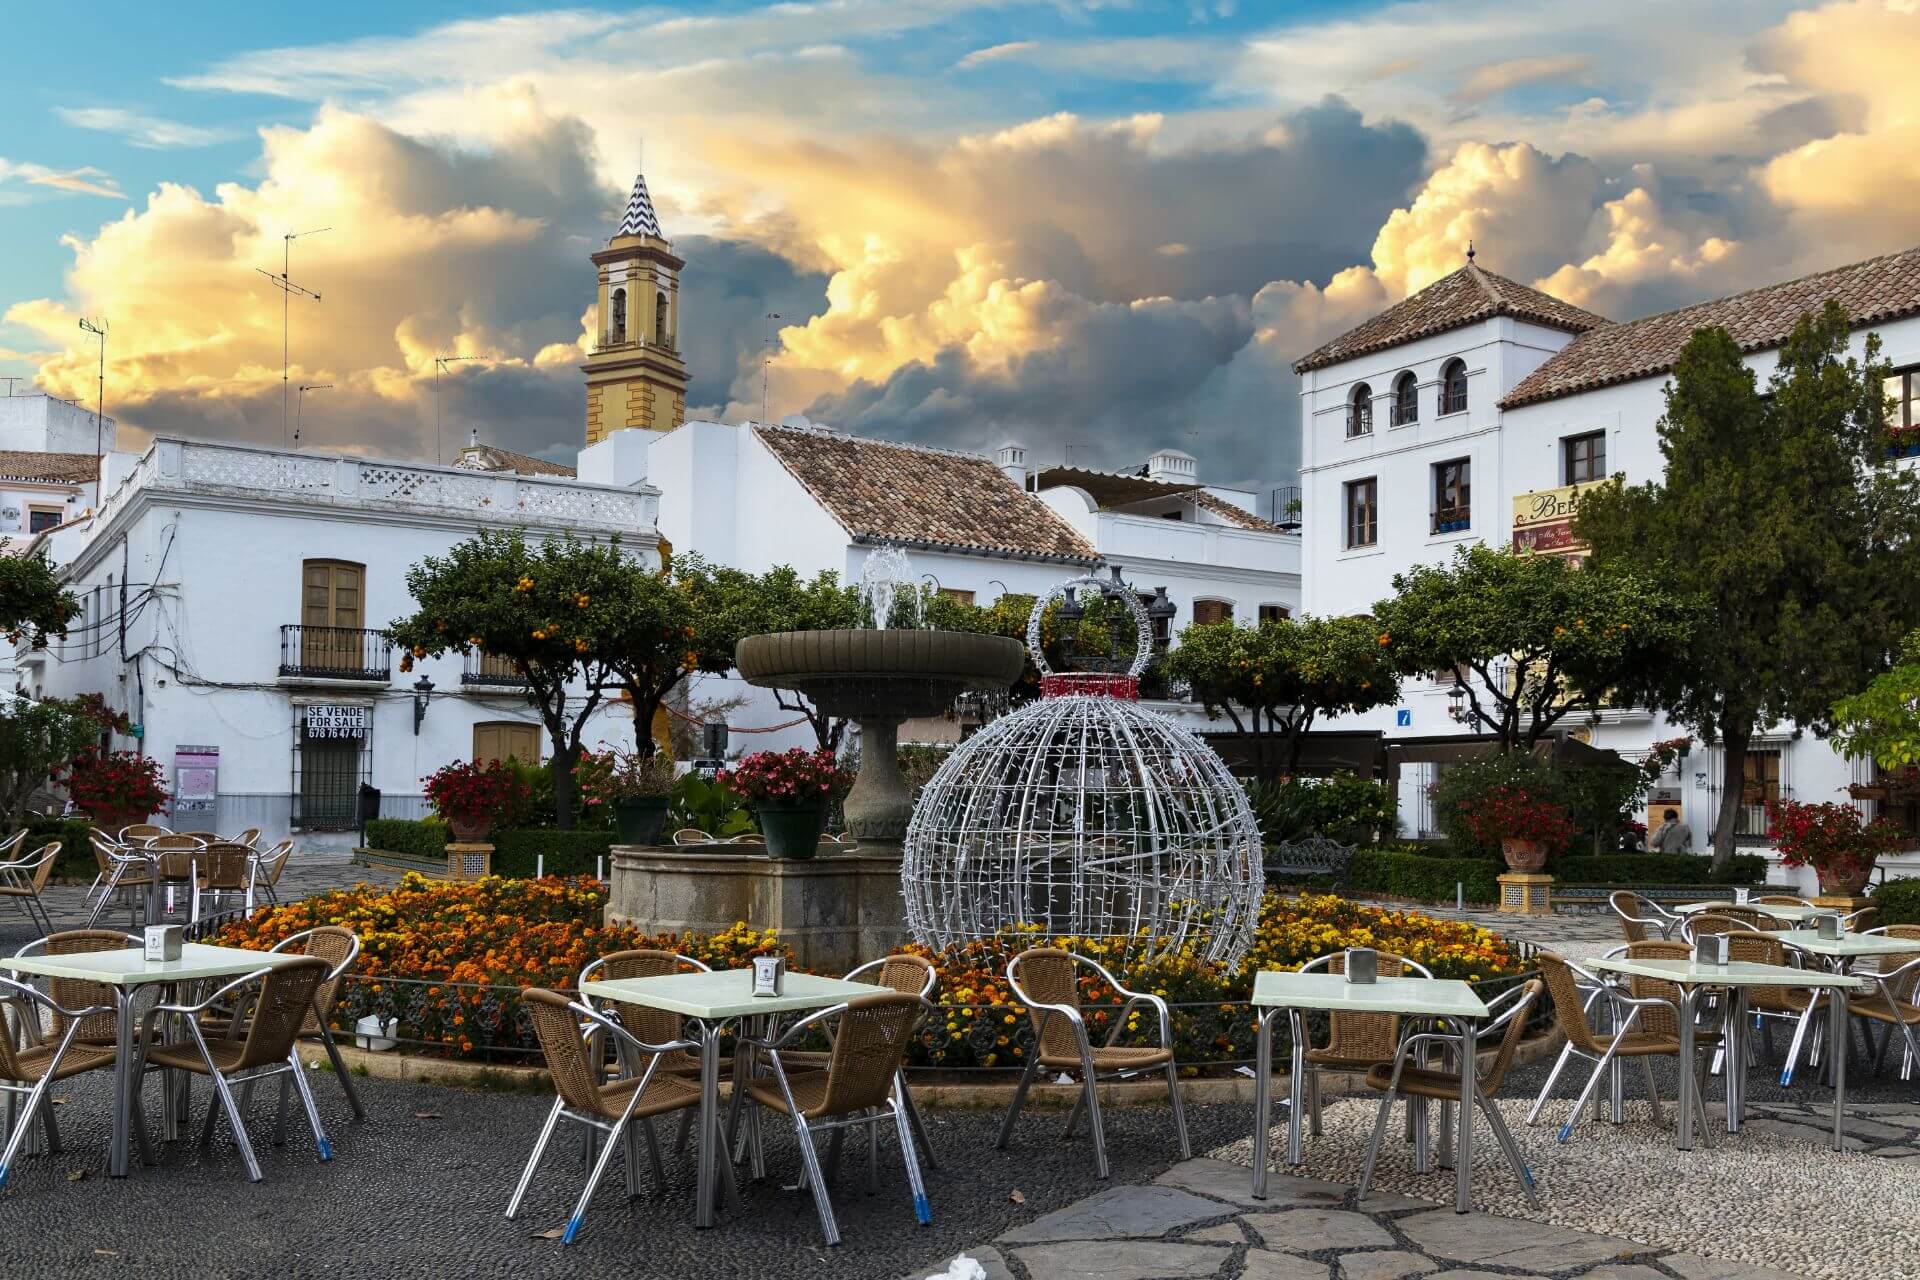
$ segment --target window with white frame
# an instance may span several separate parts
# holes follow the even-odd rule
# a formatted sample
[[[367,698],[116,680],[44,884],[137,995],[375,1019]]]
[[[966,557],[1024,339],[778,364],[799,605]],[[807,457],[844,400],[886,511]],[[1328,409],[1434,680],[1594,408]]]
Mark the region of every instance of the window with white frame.
[[[1471,528],[1471,460],[1463,458],[1433,464],[1433,491],[1432,532],[1436,534],[1459,532]]]

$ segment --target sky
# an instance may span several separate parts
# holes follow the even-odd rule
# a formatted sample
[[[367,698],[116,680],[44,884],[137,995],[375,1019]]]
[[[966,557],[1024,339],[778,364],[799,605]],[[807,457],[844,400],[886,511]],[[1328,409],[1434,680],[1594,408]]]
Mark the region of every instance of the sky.
[[[282,443],[282,297],[270,281],[291,241],[291,280],[317,294],[286,302],[292,384],[326,384],[295,399],[302,446],[415,459],[480,439],[565,462],[582,441],[591,265],[642,168],[684,271],[680,341],[692,372],[691,416],[806,420],[870,435],[980,451],[1016,441],[1038,462],[1125,467],[1170,444],[1198,455],[1203,480],[1269,491],[1297,466],[1299,405],[1292,359],[1461,264],[1472,240],[1480,265],[1619,320],[1920,244],[1920,0],[1706,0],[1517,5],[1507,0],[1421,0],[1417,3],[852,0],[587,8],[339,1],[327,6],[39,5],[12,14],[0,108],[0,376],[92,402],[99,350],[82,317],[106,323],[106,406],[134,445],[147,433]],[[436,355],[481,357],[449,366],[435,391]]]

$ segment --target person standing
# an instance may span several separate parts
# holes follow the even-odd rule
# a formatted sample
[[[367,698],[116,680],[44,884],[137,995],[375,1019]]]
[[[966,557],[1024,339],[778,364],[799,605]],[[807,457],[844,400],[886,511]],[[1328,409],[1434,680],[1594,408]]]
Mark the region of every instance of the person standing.
[[[1653,833],[1650,842],[1653,851],[1659,853],[1690,853],[1693,841],[1691,827],[1681,821],[1677,809],[1669,808],[1664,811],[1661,823]]]

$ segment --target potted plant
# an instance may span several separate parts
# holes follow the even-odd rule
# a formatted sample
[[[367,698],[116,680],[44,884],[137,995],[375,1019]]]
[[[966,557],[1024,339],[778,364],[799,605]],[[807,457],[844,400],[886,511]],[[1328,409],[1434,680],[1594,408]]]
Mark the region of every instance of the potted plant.
[[[1832,802],[1817,804],[1783,801],[1769,807],[1770,826],[1768,833],[1787,868],[1812,867],[1817,875],[1821,895],[1854,897],[1865,887],[1880,854],[1898,849],[1903,837],[1898,827],[1884,816],[1867,823],[1861,811],[1851,805]]]
[[[124,826],[141,823],[169,801],[160,761],[131,751],[100,752],[97,748],[86,748],[77,753],[58,780],[64,781],[74,805],[88,814],[103,829],[116,832]]]
[[[612,749],[601,753],[584,752],[576,768],[575,780],[587,808],[612,815],[621,845],[652,845],[659,844],[678,775],[672,760],[662,754]]]
[[[1566,848],[1576,829],[1566,807],[1522,786],[1500,785],[1489,788],[1474,805],[1459,818],[1470,834],[1483,845],[1498,845],[1511,872],[1537,872],[1543,867],[1549,854]]]
[[[435,812],[447,822],[459,842],[483,841],[496,821],[525,805],[529,790],[510,763],[502,761],[484,763],[456,761],[441,767],[424,780],[425,793]]]
[[[765,751],[746,755],[733,767],[719,771],[717,780],[743,797],[755,809],[769,855],[778,858],[810,858],[816,852],[830,801],[850,788],[854,775],[840,766],[832,751],[795,748],[782,752]]]

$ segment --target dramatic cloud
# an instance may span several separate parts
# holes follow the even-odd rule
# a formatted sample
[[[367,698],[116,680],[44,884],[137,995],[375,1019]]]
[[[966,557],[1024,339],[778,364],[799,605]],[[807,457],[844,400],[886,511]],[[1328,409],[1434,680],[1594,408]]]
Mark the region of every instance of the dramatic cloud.
[[[108,107],[67,108],[57,107],[54,114],[64,122],[75,127],[114,134],[139,147],[157,149],[204,146],[233,139],[236,135],[228,130],[191,125],[154,116],[148,113]]]
[[[1585,82],[1592,60],[1584,53],[1552,56],[1514,58],[1479,66],[1469,72],[1453,95],[1459,101],[1476,104],[1520,86],[1546,82]]]

